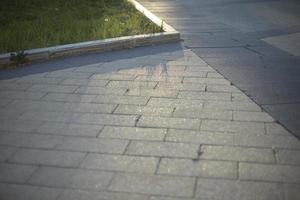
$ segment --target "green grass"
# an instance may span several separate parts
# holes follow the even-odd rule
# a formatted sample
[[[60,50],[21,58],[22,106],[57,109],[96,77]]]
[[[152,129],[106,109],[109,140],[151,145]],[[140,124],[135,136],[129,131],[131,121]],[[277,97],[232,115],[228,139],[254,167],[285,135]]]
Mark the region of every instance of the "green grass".
[[[129,3],[125,0],[1,0],[0,9],[0,53],[4,53],[18,51],[28,49],[45,47],[65,44],[85,41],[110,38],[131,35],[161,32],[161,27],[157,26],[139,12]]]

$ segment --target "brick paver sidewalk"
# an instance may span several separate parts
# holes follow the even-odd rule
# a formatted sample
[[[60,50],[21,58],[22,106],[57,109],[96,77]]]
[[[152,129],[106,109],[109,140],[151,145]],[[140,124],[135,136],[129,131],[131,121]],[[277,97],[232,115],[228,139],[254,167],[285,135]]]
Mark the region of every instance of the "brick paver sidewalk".
[[[118,59],[108,62],[67,68],[0,81],[0,131],[0,199],[7,200],[57,200],[103,200],[181,200],[194,199],[247,200],[297,200],[300,195],[300,142],[245,95],[197,56],[191,50],[175,50],[125,59]]]

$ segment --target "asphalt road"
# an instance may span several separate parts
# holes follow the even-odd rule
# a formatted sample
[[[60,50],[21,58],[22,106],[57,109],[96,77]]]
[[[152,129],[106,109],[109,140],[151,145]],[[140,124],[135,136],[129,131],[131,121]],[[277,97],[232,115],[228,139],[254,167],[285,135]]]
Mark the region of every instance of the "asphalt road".
[[[300,33],[300,1],[284,0],[178,0],[139,0],[143,5],[181,32],[186,47],[191,49],[235,85],[243,91],[284,126],[299,138],[300,134]]]

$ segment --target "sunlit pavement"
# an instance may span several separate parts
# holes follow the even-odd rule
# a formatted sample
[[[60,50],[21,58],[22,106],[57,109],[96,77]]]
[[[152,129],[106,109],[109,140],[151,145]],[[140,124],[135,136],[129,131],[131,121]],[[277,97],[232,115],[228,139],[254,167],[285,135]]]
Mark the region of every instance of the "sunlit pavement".
[[[300,194],[300,142],[250,99],[190,50],[183,48],[181,44],[165,45],[76,57],[32,65],[21,69],[1,71],[0,91],[0,199],[57,200],[81,199],[86,200],[104,199],[109,200],[124,200],[145,199],[149,200],[208,199],[236,200],[249,199],[273,200],[277,199],[296,200]]]

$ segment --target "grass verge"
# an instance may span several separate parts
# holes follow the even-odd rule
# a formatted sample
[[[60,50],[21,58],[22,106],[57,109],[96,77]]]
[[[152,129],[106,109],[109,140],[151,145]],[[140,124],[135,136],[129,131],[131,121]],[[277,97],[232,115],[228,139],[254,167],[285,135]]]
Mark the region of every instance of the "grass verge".
[[[4,53],[36,48],[46,47],[71,43],[110,38],[124,36],[162,32],[162,28],[157,26],[142,14],[135,9],[132,5],[125,0],[34,0],[2,0],[0,6],[0,53]]]

